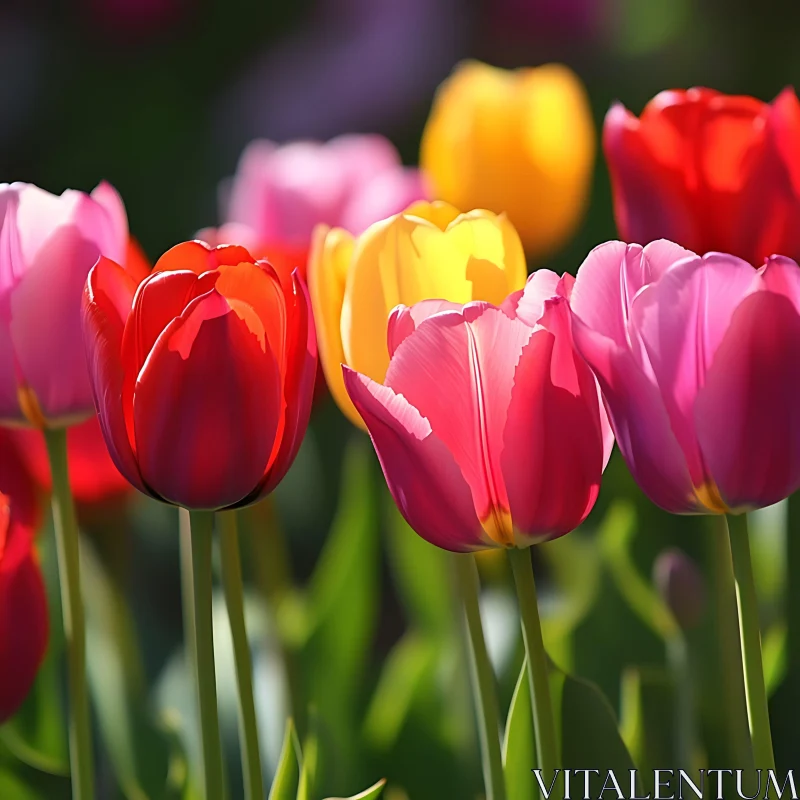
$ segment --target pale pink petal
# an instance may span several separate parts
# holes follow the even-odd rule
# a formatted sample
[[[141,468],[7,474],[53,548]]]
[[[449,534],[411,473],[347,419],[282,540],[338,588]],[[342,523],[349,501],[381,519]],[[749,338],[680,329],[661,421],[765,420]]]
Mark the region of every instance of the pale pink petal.
[[[661,278],[664,273],[675,264],[683,259],[697,257],[695,253],[682,247],[675,243],[665,239],[659,239],[646,245],[643,250],[644,257],[641,262],[641,271],[638,283],[633,294],[640,288]],[[628,280],[629,287],[635,286],[636,280],[635,276],[629,271]]]
[[[388,485],[397,506],[408,523],[418,534],[434,545],[457,552],[481,549],[492,545],[485,535],[475,512],[470,488],[452,455],[432,430],[429,422],[401,395],[343,366],[344,382],[349,395],[368,428]]]
[[[402,341],[415,330],[421,322],[429,317],[444,311],[460,311],[463,307],[459,304],[444,300],[432,299],[421,301],[410,307],[401,304],[395,307],[390,314],[387,327],[387,346],[391,357]]]
[[[512,320],[499,309],[483,304],[470,304],[461,312],[443,312],[427,319],[395,350],[386,377],[386,385],[403,396],[428,419],[434,432],[453,455],[472,491],[476,512],[480,519],[486,519],[493,509],[508,509],[508,503],[500,466],[501,446],[516,368],[522,350],[534,330],[520,320]]]
[[[641,344],[641,367],[646,370],[650,369],[661,394],[674,434],[683,450],[694,486],[702,486],[707,478],[697,440],[694,417],[694,403],[735,310],[747,294],[755,290],[761,279],[753,268],[745,262],[732,256],[713,253],[702,258],[684,259],[666,271],[660,280],[642,290],[632,304],[629,331],[632,342]]]
[[[330,140],[324,147],[329,155],[337,162],[342,170],[348,185],[357,190],[370,182],[377,176],[385,172],[394,171],[401,167],[401,161],[398,153],[393,144],[385,137],[375,134],[344,134]]]
[[[770,505],[783,499],[800,488],[800,336],[800,317],[795,306],[787,297],[762,290],[747,297],[736,309],[695,404],[695,421],[704,459],[724,501],[734,509],[750,509]]]
[[[603,467],[604,447],[599,398],[594,376],[584,360],[573,348],[568,307],[564,298],[546,303],[542,326],[536,330],[522,351],[517,368],[503,439],[502,468],[513,520],[521,539],[517,544],[522,546],[566,533],[578,526],[590,511],[598,494]]]
[[[420,170],[398,166],[381,172],[361,186],[352,187],[340,220],[339,225],[355,235],[360,234],[373,223],[399,213],[413,203],[428,198],[430,194]]]
[[[611,339],[588,327],[577,318],[573,318],[573,335],[579,351],[592,368],[600,384],[616,440],[631,472],[641,487],[657,505],[674,513],[689,513],[699,510],[684,455],[672,431],[669,418],[658,388],[642,370],[627,347],[621,347]]]
[[[539,269],[530,275],[524,288],[510,294],[501,305],[502,310],[512,319],[518,318],[530,326],[536,325],[544,312],[544,303],[559,294],[562,279],[555,273],[546,269]]]
[[[763,287],[771,292],[785,296],[800,313],[800,268],[794,260],[784,256],[773,255],[769,258],[766,264],[758,270],[763,279]]]
[[[102,181],[90,194],[91,199],[104,209],[108,217],[109,225],[105,226],[106,234],[103,239],[98,241],[102,254],[120,264],[124,264],[129,237],[129,229],[127,215],[122,199],[114,187],[106,181]]]

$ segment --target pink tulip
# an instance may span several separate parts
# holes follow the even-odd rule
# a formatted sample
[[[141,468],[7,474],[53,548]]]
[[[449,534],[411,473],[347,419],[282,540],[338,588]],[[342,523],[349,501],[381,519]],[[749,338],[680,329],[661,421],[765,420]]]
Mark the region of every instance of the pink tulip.
[[[525,289],[510,295],[500,309],[482,301],[460,306],[437,299],[395,309],[389,322],[388,339],[391,362],[383,385],[343,366],[346,388],[369,430],[392,495],[406,520],[421,536],[439,547],[457,552],[493,547],[522,547],[567,533],[581,523],[593,506],[613,440],[604,417],[595,379],[573,347],[568,302],[572,280],[541,269],[530,278]]]
[[[255,141],[245,149],[231,185],[225,216],[227,222],[248,226],[260,247],[308,248],[314,228],[318,223],[345,228],[357,235],[372,223],[396,213],[426,195],[419,172],[402,166],[397,152],[389,141],[379,135],[344,135],[323,143],[299,141],[282,146],[263,140]]]
[[[675,513],[722,513],[747,510],[773,504],[800,488],[800,267],[791,259],[773,255],[759,270],[731,255],[712,252],[702,257],[661,239],[644,247],[609,241],[593,250],[580,268],[571,299],[575,343],[593,369],[601,385],[616,438],[630,468],[643,490],[662,508]]]
[[[61,427],[95,414],[81,332],[81,298],[88,273],[101,254],[124,261],[128,242],[127,217],[120,197],[108,183],[102,183],[89,195],[69,189],[58,197],[27,183],[0,184],[0,423]]]

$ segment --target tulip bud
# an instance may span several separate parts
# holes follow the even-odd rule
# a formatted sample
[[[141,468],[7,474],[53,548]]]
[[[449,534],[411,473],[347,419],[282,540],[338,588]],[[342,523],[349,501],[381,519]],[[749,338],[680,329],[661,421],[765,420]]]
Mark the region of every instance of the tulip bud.
[[[701,623],[706,610],[706,589],[704,577],[696,562],[679,549],[671,548],[661,552],[654,563],[653,580],[662,598],[670,609],[681,628],[686,631],[696,628]]]

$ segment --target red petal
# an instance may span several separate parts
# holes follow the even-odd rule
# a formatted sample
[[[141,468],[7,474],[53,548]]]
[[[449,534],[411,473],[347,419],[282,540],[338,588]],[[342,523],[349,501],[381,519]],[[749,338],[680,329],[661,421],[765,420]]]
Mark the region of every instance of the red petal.
[[[214,248],[199,240],[193,240],[176,245],[163,254],[156,263],[153,272],[188,270],[194,272],[199,275],[205,272],[216,269],[222,265],[233,265],[242,262],[251,262],[255,260],[245,248],[240,246],[227,244],[218,246]]]
[[[272,450],[281,410],[281,383],[278,365],[269,347],[263,349],[258,339],[219,293],[214,290],[192,302],[180,317],[173,321],[158,339],[137,382],[134,395],[134,418],[138,458],[144,480],[168,501],[190,508],[217,509],[238,503],[255,489],[262,477]]]

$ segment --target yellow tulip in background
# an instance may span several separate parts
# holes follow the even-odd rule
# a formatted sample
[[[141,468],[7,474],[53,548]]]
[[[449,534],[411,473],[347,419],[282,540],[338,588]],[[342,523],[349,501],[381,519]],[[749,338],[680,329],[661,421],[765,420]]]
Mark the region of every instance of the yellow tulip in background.
[[[587,204],[596,146],[594,124],[585,89],[577,76],[567,67],[556,64],[509,71],[470,61],[462,63],[439,88],[421,142],[420,165],[430,181],[434,196],[463,208],[481,207],[508,214],[530,256],[539,258],[558,248],[575,231]]]
[[[402,213],[372,225],[356,239],[344,229],[319,226],[315,232],[309,260],[308,278],[316,324],[320,359],[334,400],[351,421],[363,428],[363,423],[344,389],[341,363],[382,383],[388,367],[387,322],[391,310],[398,304],[410,305],[425,299],[442,299],[463,304],[477,299],[500,304],[510,292],[523,288],[527,277],[525,257],[520,238],[506,216],[479,209],[463,214],[449,204],[419,202]]]

